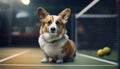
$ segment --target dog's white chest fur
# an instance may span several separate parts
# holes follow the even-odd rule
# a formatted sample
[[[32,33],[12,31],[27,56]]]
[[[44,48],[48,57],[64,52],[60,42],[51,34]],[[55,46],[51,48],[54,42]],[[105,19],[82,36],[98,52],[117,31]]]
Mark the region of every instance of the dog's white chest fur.
[[[46,38],[46,34],[49,35],[49,34],[46,33],[46,34],[42,34],[42,35],[41,34],[38,41],[42,50],[43,50],[46,55],[50,56],[50,57],[54,57],[60,54],[63,54],[61,52],[62,51],[62,46],[64,46],[64,45],[68,41],[68,36],[66,34],[63,37],[60,38],[59,37],[50,38],[50,37],[48,37]],[[49,40],[54,40],[54,39],[57,39],[57,40],[55,40],[55,42],[49,42]],[[46,40],[45,40],[46,39]]]

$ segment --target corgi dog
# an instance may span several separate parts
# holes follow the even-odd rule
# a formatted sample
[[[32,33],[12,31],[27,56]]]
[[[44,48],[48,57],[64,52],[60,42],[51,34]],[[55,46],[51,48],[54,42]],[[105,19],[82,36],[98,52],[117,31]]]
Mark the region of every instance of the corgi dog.
[[[63,63],[65,61],[73,61],[75,57],[76,53],[76,48],[75,43],[71,40],[69,38],[67,34],[65,33],[67,33],[66,29],[66,25],[69,17],[70,17],[71,11],[69,8],[64,9],[62,12],[57,15],[50,15],[44,8],[41,7],[37,8],[36,12],[40,20],[41,25],[40,28],[40,35],[38,39],[38,42],[44,55],[44,58],[40,61],[43,63],[51,62],[50,61],[51,58],[51,61],[55,61],[57,63]]]

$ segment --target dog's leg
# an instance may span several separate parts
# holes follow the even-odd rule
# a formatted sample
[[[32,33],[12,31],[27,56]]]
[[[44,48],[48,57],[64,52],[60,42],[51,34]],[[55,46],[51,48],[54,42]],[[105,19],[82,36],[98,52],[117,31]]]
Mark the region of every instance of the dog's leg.
[[[63,56],[62,55],[58,55],[58,57],[56,63],[63,63]]]
[[[56,63],[56,58],[51,58],[51,62],[50,60],[51,63]]]
[[[44,57],[41,61],[42,63],[46,63],[49,62],[49,56],[48,58],[47,53],[46,55],[44,51],[43,50]]]
[[[48,58],[44,57],[41,61],[43,63],[47,63],[48,62]]]

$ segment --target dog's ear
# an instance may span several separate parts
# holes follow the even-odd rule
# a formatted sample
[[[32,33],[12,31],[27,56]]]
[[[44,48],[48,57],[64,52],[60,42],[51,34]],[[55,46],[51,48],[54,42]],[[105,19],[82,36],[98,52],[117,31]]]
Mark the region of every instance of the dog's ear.
[[[45,8],[40,7],[38,7],[36,11],[36,14],[41,18],[39,19],[43,19],[48,15],[50,14],[44,9]]]
[[[67,22],[68,18],[69,18],[71,13],[71,9],[69,8],[64,9],[62,12],[60,12],[58,16],[66,22]]]

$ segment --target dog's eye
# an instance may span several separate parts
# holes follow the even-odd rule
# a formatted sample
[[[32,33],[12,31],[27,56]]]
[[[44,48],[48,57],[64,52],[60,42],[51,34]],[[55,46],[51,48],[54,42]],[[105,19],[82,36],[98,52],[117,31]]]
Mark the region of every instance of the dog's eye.
[[[59,25],[61,23],[57,21],[56,20],[56,24]]]
[[[53,22],[50,20],[49,19],[48,24],[51,24]]]

